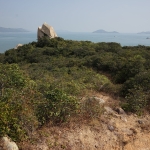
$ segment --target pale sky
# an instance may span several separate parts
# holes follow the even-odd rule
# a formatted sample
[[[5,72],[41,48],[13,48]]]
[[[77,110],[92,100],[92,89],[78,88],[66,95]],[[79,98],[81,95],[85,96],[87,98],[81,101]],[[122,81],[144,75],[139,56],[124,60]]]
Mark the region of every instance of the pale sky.
[[[96,30],[101,29],[108,31],[117,31],[121,33],[135,33],[145,31],[150,31],[150,0],[0,0],[0,27],[17,28],[22,28],[26,29],[30,31],[36,31],[39,25],[40,27],[45,22],[54,27],[55,30],[64,30],[76,32],[92,32]]]

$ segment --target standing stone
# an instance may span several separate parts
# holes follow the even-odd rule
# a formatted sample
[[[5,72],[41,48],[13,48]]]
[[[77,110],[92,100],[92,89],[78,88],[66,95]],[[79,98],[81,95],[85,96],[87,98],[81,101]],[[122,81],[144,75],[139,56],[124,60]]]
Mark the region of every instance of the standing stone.
[[[45,23],[41,26],[43,27],[38,27],[38,31],[37,36],[38,40],[43,37],[46,36],[50,38],[54,38],[58,36],[57,35],[55,31],[54,32],[54,28],[46,23]]]

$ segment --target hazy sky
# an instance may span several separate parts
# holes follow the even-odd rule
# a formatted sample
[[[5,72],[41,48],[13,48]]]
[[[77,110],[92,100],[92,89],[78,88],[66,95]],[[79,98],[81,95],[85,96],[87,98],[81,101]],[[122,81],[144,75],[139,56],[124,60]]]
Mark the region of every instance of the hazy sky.
[[[150,31],[150,0],[0,0],[0,27],[23,28],[32,31],[36,31],[38,27],[42,25],[45,22],[53,26],[55,30],[64,30],[82,32],[91,32],[95,30],[102,29],[109,31],[117,31],[123,33],[125,32],[130,33],[134,33],[144,31]]]

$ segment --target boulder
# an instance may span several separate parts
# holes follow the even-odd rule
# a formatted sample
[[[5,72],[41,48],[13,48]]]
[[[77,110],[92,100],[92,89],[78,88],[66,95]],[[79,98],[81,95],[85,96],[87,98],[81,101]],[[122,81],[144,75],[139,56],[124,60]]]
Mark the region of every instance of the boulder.
[[[107,106],[105,106],[104,109],[105,109],[105,113],[103,114],[110,115],[116,115],[115,111],[111,108]]]
[[[5,136],[6,137],[2,137],[2,138],[1,142],[2,140],[3,150],[19,150],[19,149],[15,142],[11,141],[11,139],[9,139],[9,138]]]
[[[55,31],[54,32],[54,28],[46,23],[45,23],[41,26],[43,27],[38,27],[38,31],[37,36],[38,40],[43,37],[45,36],[50,38],[54,38],[58,36],[57,35]]]
[[[89,97],[85,99],[86,101],[87,102],[93,104],[91,103],[96,103],[101,105],[105,103],[105,100],[102,99],[98,97],[94,96],[90,97]]]
[[[125,115],[126,114],[124,110],[120,107],[116,107],[118,108],[115,108],[115,111],[119,114],[124,114]]]
[[[108,128],[111,132],[115,130],[115,127],[112,125],[108,124],[107,126]]]
[[[23,44],[17,44],[15,48],[13,49],[19,49],[17,48],[23,46]]]

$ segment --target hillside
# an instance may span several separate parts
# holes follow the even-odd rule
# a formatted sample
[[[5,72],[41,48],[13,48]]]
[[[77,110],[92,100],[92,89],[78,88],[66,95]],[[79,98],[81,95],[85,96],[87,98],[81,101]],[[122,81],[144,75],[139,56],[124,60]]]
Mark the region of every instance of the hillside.
[[[85,95],[90,97],[95,96],[105,100],[105,107],[109,109],[102,114],[100,118],[96,118],[90,119],[84,116],[84,117],[79,115],[78,118],[72,118],[68,123],[64,123],[60,125],[54,126],[49,124],[41,128],[32,134],[32,136],[29,141],[20,142],[18,145],[24,150],[28,149],[29,150],[34,150],[32,149],[41,150],[60,150],[64,149],[69,150],[96,150],[94,149],[103,150],[109,149],[114,150],[131,150],[140,149],[138,150],[146,149],[150,147],[150,135],[149,131],[150,121],[149,122],[150,116],[147,115],[140,117],[134,114],[119,113],[113,109],[118,107],[118,100],[114,99],[107,94],[94,92],[90,91]]]
[[[0,27],[0,32],[30,32],[26,30],[21,28],[8,28]]]
[[[149,127],[150,95],[149,91],[150,87],[150,47],[138,45],[133,47],[129,46],[122,47],[117,43],[95,43],[88,41],[77,41],[67,40],[59,37],[51,39],[45,38],[41,39],[37,42],[33,42],[22,46],[17,49],[11,49],[0,55],[0,106],[0,136],[8,135],[12,140],[16,141],[20,149],[47,149],[114,149],[119,150],[120,148],[129,150],[132,149],[148,148],[144,146],[149,146]]]

